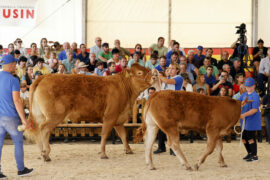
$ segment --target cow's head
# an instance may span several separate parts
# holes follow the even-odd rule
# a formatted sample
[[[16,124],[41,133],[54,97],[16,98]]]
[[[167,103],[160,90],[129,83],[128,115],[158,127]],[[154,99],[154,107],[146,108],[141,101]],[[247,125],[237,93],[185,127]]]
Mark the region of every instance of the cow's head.
[[[137,63],[134,63],[131,67],[131,68],[126,70],[125,75],[126,78],[130,78],[130,82],[131,82],[134,90],[142,92],[144,90],[152,85],[158,78],[158,74],[153,73],[148,69],[142,66]]]

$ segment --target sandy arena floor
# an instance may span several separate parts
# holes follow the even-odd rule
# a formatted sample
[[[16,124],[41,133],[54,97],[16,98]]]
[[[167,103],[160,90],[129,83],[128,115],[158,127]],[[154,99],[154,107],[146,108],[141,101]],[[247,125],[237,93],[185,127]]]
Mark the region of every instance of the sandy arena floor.
[[[194,171],[190,172],[185,170],[180,164],[177,158],[169,155],[169,152],[163,153],[159,155],[153,155],[154,164],[157,170],[151,171],[146,167],[144,156],[144,144],[130,144],[135,154],[131,155],[124,154],[122,144],[113,145],[108,142],[107,149],[108,160],[104,160],[100,159],[98,154],[100,147],[99,143],[94,143],[86,141],[80,142],[71,142],[67,144],[60,142],[53,143],[51,146],[52,151],[51,154],[52,161],[45,163],[39,156],[39,152],[38,147],[34,144],[28,144],[24,146],[25,154],[25,163],[27,167],[33,167],[35,171],[32,176],[22,178],[25,179],[36,179],[41,180],[58,179],[72,179],[76,180],[81,179],[83,180],[88,179],[94,180],[99,179],[113,179],[117,180],[122,179],[135,179],[144,180],[153,179],[157,180],[160,179],[164,180],[179,179],[189,180],[190,179],[203,179],[212,180],[233,179],[237,180],[248,179],[259,179],[257,180],[269,179],[270,175],[270,146],[266,143],[259,143],[258,148],[259,161],[248,163],[242,160],[242,156],[246,155],[243,145],[239,148],[239,141],[234,141],[231,143],[224,143],[224,147],[223,154],[226,162],[229,168],[220,168],[217,162],[217,157],[216,152],[209,156],[205,163],[201,167],[199,171]],[[6,139],[2,154],[2,168],[5,175],[12,179],[18,179],[16,167],[14,155],[14,147],[10,141]],[[181,143],[181,147],[189,162],[193,166],[205,149],[206,146],[205,141],[198,141],[192,144],[185,142]],[[156,143],[153,148],[156,149]]]

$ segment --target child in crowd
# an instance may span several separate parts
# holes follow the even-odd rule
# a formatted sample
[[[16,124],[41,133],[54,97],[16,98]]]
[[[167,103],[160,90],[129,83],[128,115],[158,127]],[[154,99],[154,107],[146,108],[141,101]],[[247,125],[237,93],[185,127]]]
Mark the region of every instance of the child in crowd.
[[[222,87],[221,87],[219,92],[219,96],[223,97],[228,96],[228,91],[224,86]]]
[[[98,62],[94,71],[94,73],[98,75],[99,76],[103,76],[103,75],[106,70],[104,67],[103,62]]]
[[[108,70],[103,73],[103,76],[107,76],[116,74],[117,73],[116,70],[116,63],[114,62],[109,62],[108,65]]]
[[[239,91],[240,90],[240,86],[244,84],[244,78],[243,74],[239,73],[240,74],[236,74],[235,78],[235,82],[233,86],[233,94],[237,94]]]
[[[50,60],[49,58],[47,62],[49,66],[49,68],[53,70],[53,72],[57,72],[57,68],[58,64],[57,56],[55,52],[51,52],[50,55]]]
[[[203,88],[199,88],[195,91],[200,94],[205,95],[205,90]]]
[[[27,84],[25,83],[21,83],[20,86],[20,97],[23,103],[24,109],[28,109],[29,107],[29,91],[27,89]]]

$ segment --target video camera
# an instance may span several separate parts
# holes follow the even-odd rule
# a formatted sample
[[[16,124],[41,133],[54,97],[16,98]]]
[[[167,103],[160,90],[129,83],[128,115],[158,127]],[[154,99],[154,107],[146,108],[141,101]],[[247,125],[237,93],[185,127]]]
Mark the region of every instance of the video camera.
[[[239,40],[241,45],[244,45],[246,43],[245,40],[245,33],[247,32],[246,29],[246,25],[247,24],[243,23],[239,26],[236,26],[237,30],[236,34],[239,34],[240,35]]]

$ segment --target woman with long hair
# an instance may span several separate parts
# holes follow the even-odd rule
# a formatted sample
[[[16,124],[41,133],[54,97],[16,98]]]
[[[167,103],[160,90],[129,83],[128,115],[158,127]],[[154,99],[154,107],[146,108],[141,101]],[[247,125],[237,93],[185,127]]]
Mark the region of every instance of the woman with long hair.
[[[48,42],[46,38],[42,38],[40,42],[40,44],[39,53],[41,57],[45,54],[45,46],[48,45]]]
[[[25,83],[26,84],[28,89],[29,89],[31,84],[32,84],[34,78],[33,71],[33,65],[32,67],[31,65],[26,68],[26,73],[22,78],[22,82],[20,83]]]
[[[201,88],[202,89],[204,89],[204,93],[205,95],[209,95],[210,97],[210,89],[208,84],[206,83],[204,74],[199,74],[196,80],[196,84],[193,85],[193,92],[197,92],[197,90]]]

